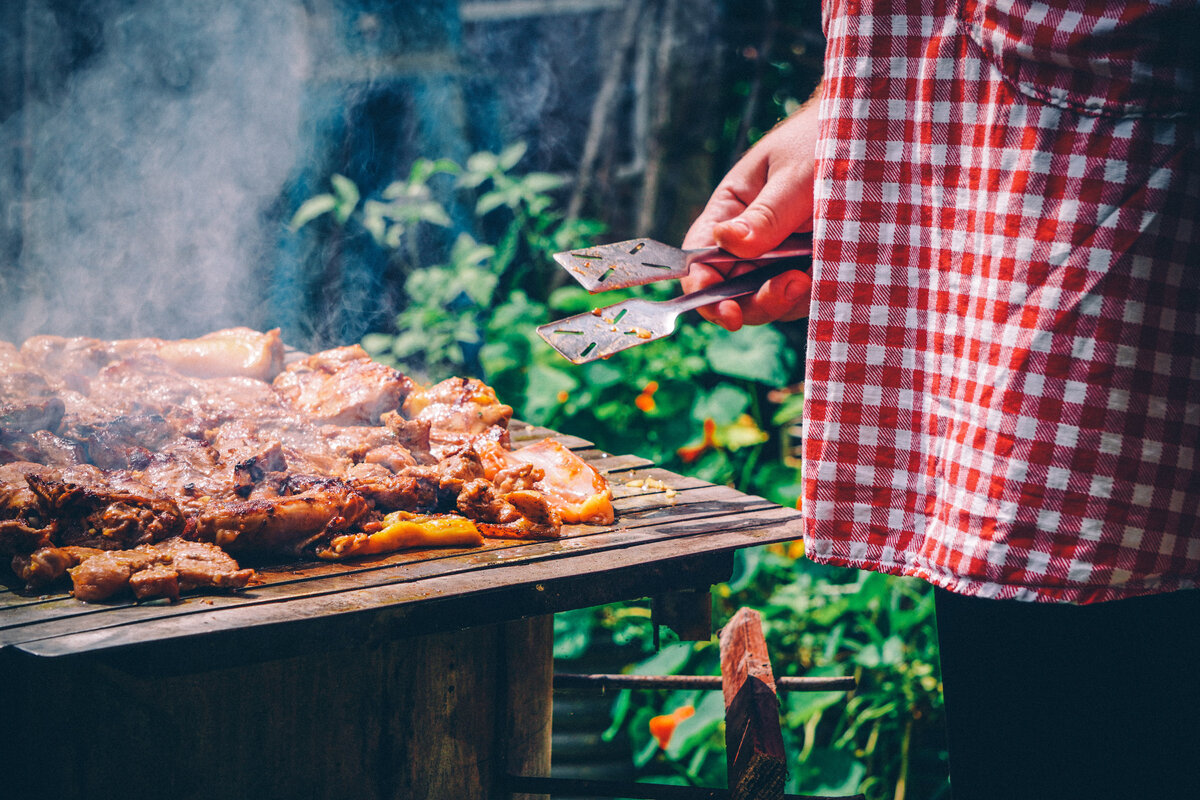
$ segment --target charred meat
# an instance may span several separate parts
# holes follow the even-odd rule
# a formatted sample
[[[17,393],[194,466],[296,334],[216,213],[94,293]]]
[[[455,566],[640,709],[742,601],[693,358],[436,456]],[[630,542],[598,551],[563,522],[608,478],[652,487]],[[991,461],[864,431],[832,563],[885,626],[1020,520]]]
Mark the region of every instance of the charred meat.
[[[603,478],[567,450],[546,445],[513,452],[506,429],[513,413],[484,382],[456,377],[427,387],[374,360],[359,346],[334,348],[285,363],[279,333],[236,328],[185,340],[33,337],[19,347],[0,341],[0,554],[32,589],[70,575],[78,598],[95,600],[119,594],[175,598],[181,592],[204,587],[235,588],[249,580],[231,556],[343,558],[407,546],[470,546],[477,534],[526,538],[555,538],[565,521],[611,521],[610,495]]]

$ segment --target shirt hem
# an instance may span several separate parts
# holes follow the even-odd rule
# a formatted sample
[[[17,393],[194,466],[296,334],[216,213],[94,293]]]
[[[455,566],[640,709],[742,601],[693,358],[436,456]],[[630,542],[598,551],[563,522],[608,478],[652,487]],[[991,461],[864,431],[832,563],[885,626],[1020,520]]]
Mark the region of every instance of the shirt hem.
[[[950,574],[923,564],[909,564],[868,558],[860,559],[834,554],[815,554],[806,546],[806,556],[815,563],[860,569],[903,577],[918,578],[932,585],[957,594],[988,599],[1084,605],[1196,588],[1198,584],[1195,579],[1170,577],[1153,580],[1134,581],[1119,585],[1093,586],[1081,585],[1071,586],[1004,583]]]

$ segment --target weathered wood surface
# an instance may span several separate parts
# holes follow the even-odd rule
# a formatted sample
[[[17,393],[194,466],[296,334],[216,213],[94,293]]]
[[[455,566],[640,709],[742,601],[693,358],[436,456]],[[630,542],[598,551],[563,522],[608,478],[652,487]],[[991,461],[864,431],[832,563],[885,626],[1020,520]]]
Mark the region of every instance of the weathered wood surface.
[[[726,735],[729,787],[733,800],[781,800],[786,778],[786,763],[780,725],[778,699],[759,612],[745,607],[739,610],[720,633],[722,684],[726,709]]]
[[[65,593],[32,596],[10,588],[0,592],[0,653],[57,656],[129,649],[161,658],[174,649],[180,658],[212,657],[224,651],[236,651],[248,658],[270,654],[300,654],[318,637],[334,645],[422,634],[678,590],[702,588],[725,577],[737,548],[798,538],[799,514],[762,499],[655,468],[642,458],[604,454],[585,440],[515,422],[510,429],[515,447],[544,438],[555,438],[604,471],[613,487],[618,520],[611,526],[567,526],[561,539],[553,541],[489,540],[481,548],[408,551],[342,563],[310,562],[259,567],[259,579],[243,592],[186,597],[181,603],[118,601],[86,605]]]
[[[0,687],[0,703],[14,733],[5,745],[5,797],[65,800],[170,800],[294,798],[298,800],[386,800],[484,798],[511,800],[503,786],[506,773],[549,774],[553,619],[545,616],[456,631],[314,652],[225,668],[170,674],[141,674],[96,658],[24,659],[11,664]],[[537,795],[516,795],[514,800],[532,800]]]

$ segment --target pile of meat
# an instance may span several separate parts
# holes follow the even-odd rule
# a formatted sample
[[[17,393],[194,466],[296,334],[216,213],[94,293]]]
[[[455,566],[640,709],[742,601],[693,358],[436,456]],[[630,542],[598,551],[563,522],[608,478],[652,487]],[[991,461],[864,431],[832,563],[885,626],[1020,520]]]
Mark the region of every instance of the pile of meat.
[[[78,599],[97,600],[131,589],[139,598],[169,596],[198,587],[241,588],[253,577],[233,557],[317,557],[336,559],[380,550],[387,521],[401,512],[409,527],[451,515],[470,521],[486,537],[556,538],[564,522],[612,523],[611,492],[601,475],[552,439],[513,451],[506,430],[512,411],[478,380],[455,378],[427,387],[373,360],[358,346],[336,348],[287,363],[279,333],[236,328],[189,340],[101,340],[37,335],[18,347],[0,341],[0,553],[31,589],[70,575]]]

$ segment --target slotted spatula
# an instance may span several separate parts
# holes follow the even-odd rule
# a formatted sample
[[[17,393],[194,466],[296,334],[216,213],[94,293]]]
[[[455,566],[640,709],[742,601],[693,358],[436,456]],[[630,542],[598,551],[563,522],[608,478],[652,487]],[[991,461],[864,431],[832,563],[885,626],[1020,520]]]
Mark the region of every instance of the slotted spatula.
[[[625,349],[671,335],[679,314],[722,300],[753,293],[767,280],[786,271],[801,268],[796,262],[781,261],[751,271],[701,290],[659,302],[636,298],[539,326],[536,330],[555,350],[574,363],[580,364],[607,357]]]
[[[717,247],[685,250],[650,239],[642,238],[557,253],[554,257],[557,263],[564,268],[585,288],[592,293],[640,285],[685,276],[690,265],[695,262],[725,263],[745,260]],[[812,254],[811,235],[792,235],[775,249],[756,257],[755,261],[808,256]]]

